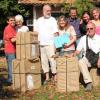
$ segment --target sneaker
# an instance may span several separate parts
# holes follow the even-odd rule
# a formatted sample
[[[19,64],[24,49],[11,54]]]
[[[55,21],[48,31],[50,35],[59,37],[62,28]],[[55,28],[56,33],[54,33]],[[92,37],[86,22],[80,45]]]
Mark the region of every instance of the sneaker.
[[[86,91],[91,91],[93,87],[91,82],[89,83],[87,83],[85,90]]]
[[[43,84],[46,85],[48,84],[49,80],[45,80]]]

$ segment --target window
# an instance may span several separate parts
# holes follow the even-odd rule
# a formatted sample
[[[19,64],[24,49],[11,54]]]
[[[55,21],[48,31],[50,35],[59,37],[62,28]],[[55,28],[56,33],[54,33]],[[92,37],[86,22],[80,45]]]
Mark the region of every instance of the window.
[[[33,20],[27,20],[26,22],[27,26],[33,26]]]

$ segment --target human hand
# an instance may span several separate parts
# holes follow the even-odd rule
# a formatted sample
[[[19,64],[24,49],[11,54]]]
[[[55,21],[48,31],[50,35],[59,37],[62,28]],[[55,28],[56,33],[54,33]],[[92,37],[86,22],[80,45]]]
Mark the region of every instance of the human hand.
[[[97,63],[97,67],[100,68],[100,56]]]

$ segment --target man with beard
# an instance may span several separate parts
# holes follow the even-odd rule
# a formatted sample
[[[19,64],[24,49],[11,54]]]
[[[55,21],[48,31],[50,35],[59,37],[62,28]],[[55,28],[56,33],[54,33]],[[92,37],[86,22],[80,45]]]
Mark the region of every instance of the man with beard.
[[[56,19],[55,18],[51,16],[51,9],[50,5],[44,5],[43,8],[43,16],[38,19],[35,25],[34,30],[34,31],[38,32],[38,39],[40,43],[41,59],[42,67],[44,74],[45,72],[46,80],[45,78],[44,84],[47,84],[49,80],[49,63],[50,61],[51,70],[53,77],[54,81],[56,81],[56,63],[53,57],[51,57],[55,54],[55,50],[53,42],[54,37],[56,33],[57,32],[58,32]]]

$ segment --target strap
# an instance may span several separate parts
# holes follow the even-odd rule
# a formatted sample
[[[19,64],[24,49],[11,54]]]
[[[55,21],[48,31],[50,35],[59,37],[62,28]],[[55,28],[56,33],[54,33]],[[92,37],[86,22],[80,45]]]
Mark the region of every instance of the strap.
[[[88,42],[88,35],[86,35],[86,50],[89,49]]]

